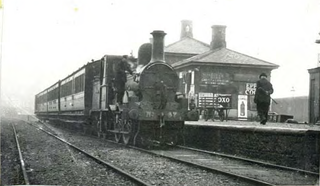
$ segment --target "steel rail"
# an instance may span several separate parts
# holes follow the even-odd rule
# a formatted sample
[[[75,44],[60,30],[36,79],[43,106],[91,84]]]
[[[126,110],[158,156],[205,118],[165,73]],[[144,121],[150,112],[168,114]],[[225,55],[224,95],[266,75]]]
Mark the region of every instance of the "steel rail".
[[[169,159],[180,163],[184,163],[192,166],[197,168],[201,168],[211,172],[216,172],[229,176],[235,177],[239,179],[239,180],[243,180],[254,184],[258,184],[262,186],[276,186],[276,185],[266,182],[248,177],[242,176],[237,174],[231,173],[218,169],[217,169],[210,167],[182,160],[173,157],[155,153],[151,151],[134,146],[127,145],[110,140],[106,140],[106,141],[123,146],[127,147],[143,152],[156,156],[157,156]]]
[[[64,143],[80,152],[89,157],[95,161],[100,164],[105,165],[123,175],[127,177],[131,180],[139,185],[146,186],[151,186],[151,185],[147,183],[125,171],[99,158],[95,157],[87,152],[72,144],[54,134],[36,126],[28,122],[28,124],[29,124],[34,127],[55,138],[59,140]]]
[[[274,164],[261,161],[249,159],[247,158],[239,157],[231,155],[227,155],[227,154],[220,153],[204,150],[192,148],[191,147],[181,146],[179,146],[179,145],[175,147],[178,147],[184,149],[185,149],[198,152],[206,153],[211,155],[215,155],[223,157],[225,157],[233,159],[240,160],[252,163],[254,163],[267,167],[278,168],[280,169],[294,171],[312,175],[319,176],[319,173],[309,171],[301,169],[295,168],[279,165]]]
[[[200,165],[192,162],[186,161],[180,159],[165,155],[156,153],[153,152],[148,150],[133,146],[128,146],[128,147],[153,155],[166,158],[177,162],[187,164],[192,166],[198,168],[204,169],[211,172],[215,172],[229,176],[234,177],[240,180],[242,180],[248,183],[248,182],[254,184],[254,185],[269,186],[275,186],[274,184],[263,181],[256,179],[240,175],[233,173],[231,173],[218,169],[203,165]]]
[[[30,185],[29,179],[27,174],[25,166],[25,162],[24,162],[20,146],[16,130],[14,124],[11,123],[12,127],[14,132],[15,138],[16,143],[19,155],[20,162],[21,166],[21,168],[23,175],[24,181],[26,185]]]
[[[239,179],[239,180],[243,180],[254,184],[258,184],[262,186],[277,186],[274,184],[270,183],[259,180],[252,178],[232,173],[227,172],[219,169],[217,169],[210,167],[182,160],[169,156],[164,155],[162,154],[158,154],[148,150],[134,146],[130,145],[127,145],[110,140],[106,140],[106,141],[123,146],[127,147],[144,152],[152,155],[166,158],[180,163],[184,163],[192,166],[198,168],[200,167],[201,168],[211,172],[216,172],[229,176],[235,177]]]

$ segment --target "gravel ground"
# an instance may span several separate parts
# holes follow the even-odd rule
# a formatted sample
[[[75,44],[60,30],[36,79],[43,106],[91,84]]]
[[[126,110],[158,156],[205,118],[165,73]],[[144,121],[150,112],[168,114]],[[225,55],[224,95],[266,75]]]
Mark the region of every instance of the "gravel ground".
[[[24,184],[21,170],[19,162],[19,157],[14,137],[14,133],[10,123],[14,123],[14,121],[9,119],[1,118],[0,123],[1,129],[1,185],[9,185],[7,184],[17,185]]]
[[[222,185],[230,186],[239,185],[250,185],[248,184],[242,183],[232,178],[217,174],[214,174],[210,172],[171,161],[165,158],[155,157],[146,153],[142,153],[136,150],[120,147],[118,145],[104,141],[104,140],[82,135],[69,131],[62,130],[55,128],[55,132],[68,141],[74,144],[95,156],[107,161],[128,171],[137,177],[153,185],[168,185],[177,186],[181,185],[185,186],[208,185],[206,186],[213,185],[217,186]]]
[[[100,185],[135,185],[116,173],[96,163],[79,153],[71,149],[61,142],[55,139],[27,124],[23,122],[17,122],[16,129],[19,135],[19,140],[23,154],[27,167],[29,179],[31,184],[46,185]],[[17,184],[9,181],[7,184]],[[5,169],[7,167],[1,167]]]

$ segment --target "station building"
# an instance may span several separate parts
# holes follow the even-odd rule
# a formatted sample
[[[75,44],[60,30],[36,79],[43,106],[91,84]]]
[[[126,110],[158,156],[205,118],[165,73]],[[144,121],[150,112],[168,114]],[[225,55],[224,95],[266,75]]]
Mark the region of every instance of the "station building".
[[[309,123],[319,123],[320,121],[320,67],[319,62],[318,67],[314,68],[308,70],[309,74]]]
[[[193,25],[191,20],[183,20],[181,23],[181,31],[180,40],[165,47],[165,60],[175,68],[180,78],[179,91],[184,94],[189,100],[194,99],[198,108],[211,107],[223,107],[227,108],[229,119],[253,119],[256,115],[256,105],[253,100],[255,92],[256,82],[262,72],[267,73],[269,81],[271,76],[271,71],[280,67],[273,63],[262,60],[227,48],[226,37],[226,26],[222,25],[212,25],[212,38],[210,44],[205,43],[198,40],[193,37]]]
[[[309,123],[320,124],[320,54],[318,54],[317,67],[315,68],[308,69],[309,75],[309,102],[308,106],[309,110]],[[320,39],[317,39],[315,42],[316,44],[320,44]]]

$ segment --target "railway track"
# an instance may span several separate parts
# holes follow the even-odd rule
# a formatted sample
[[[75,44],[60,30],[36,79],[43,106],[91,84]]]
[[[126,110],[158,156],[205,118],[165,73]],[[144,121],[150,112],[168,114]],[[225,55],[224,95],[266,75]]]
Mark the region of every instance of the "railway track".
[[[210,154],[215,156],[219,156],[233,159],[243,161],[260,165],[266,167],[281,169],[289,171],[299,172],[308,176],[320,176],[319,173],[305,170],[286,166],[278,165],[261,161],[251,159],[247,158],[240,157],[231,155],[209,151],[199,149],[183,146],[176,146],[182,149],[192,150],[193,151],[205,153]]]
[[[149,150],[133,146],[128,146],[128,147],[153,155],[170,159],[171,160],[186,164],[212,172],[220,173],[229,176],[234,177],[242,182],[244,182],[256,185],[298,185],[312,185],[316,184],[319,173],[293,168],[250,159],[219,153],[183,146],[173,146],[169,145],[170,149],[162,150]],[[294,183],[286,182],[289,180],[293,180]],[[309,181],[312,176],[314,181]],[[236,160],[232,162],[227,159],[229,159]],[[109,140],[108,141],[114,143],[119,143]],[[271,177],[274,181],[269,181]],[[222,157],[217,159],[217,157]]]
[[[114,165],[99,158],[94,156],[78,147],[75,145],[70,143],[64,139],[61,138],[55,134],[52,133],[40,127],[38,127],[28,122],[27,123],[36,128],[53,137],[60,141],[76,150],[81,153],[85,155],[98,163],[107,167],[117,172],[130,180],[138,185],[145,186],[151,186],[151,185],[147,183],[133,175],[126,171]]]
[[[247,183],[253,185],[289,185],[287,184],[296,185],[314,185],[319,177],[319,174],[312,172],[276,165],[269,164],[267,163],[228,155],[196,149],[187,147],[179,146],[175,148],[171,147],[165,150],[147,150],[131,146],[129,147],[146,153],[176,161],[185,164],[204,170],[215,173],[217,173],[232,177],[242,183]],[[117,143],[112,141],[110,142]]]
[[[68,131],[64,131],[62,135],[64,135],[67,139],[80,146],[84,145],[80,141],[82,140],[91,141],[84,144],[93,144],[91,143],[100,144],[107,144],[106,147],[100,146],[100,149],[95,149],[89,150],[93,154],[115,164],[120,164],[116,162],[121,162],[122,165],[127,163],[131,164],[132,161],[137,162],[140,164],[133,167],[127,167],[133,174],[137,174],[137,178],[138,177],[149,182],[153,185],[219,185],[258,185],[256,184],[243,184],[246,182],[233,178],[220,174],[213,173],[206,171],[202,168],[189,166],[189,165],[177,163],[167,158],[159,157],[154,156],[144,152],[138,151],[123,144],[108,140],[101,140],[101,138],[91,136],[87,136],[86,139],[80,138],[81,140],[77,139],[77,135],[71,134],[70,135]],[[169,175],[170,175],[169,180],[179,180],[183,177],[188,177],[188,175],[194,175],[190,177],[195,177],[196,181],[187,182],[188,178],[179,182],[174,182],[174,184],[170,181],[167,181]],[[121,155],[121,159],[112,157],[114,153],[113,152],[114,150],[121,154],[130,154],[131,156],[129,162],[128,162],[127,155]],[[45,124],[44,123],[44,128],[51,130],[59,134],[59,130]],[[147,171],[151,168],[145,169],[144,170],[145,166],[154,167],[155,162],[156,164],[155,170],[154,168],[151,173]],[[141,178],[141,172],[146,172],[144,173],[149,174]],[[177,174],[176,174],[174,170],[177,166],[177,172],[182,172]],[[107,142],[105,141],[113,143],[111,144],[105,143]],[[212,177],[214,181],[214,183],[211,182]],[[202,180],[197,182],[197,179]],[[82,146],[86,148],[88,147]]]
[[[18,135],[16,131],[16,129],[14,125],[14,124],[11,123],[13,130],[16,144],[19,156],[19,160],[21,169],[23,176],[23,178],[25,185],[29,185],[30,184],[28,174],[27,176],[27,172],[24,159],[23,158],[22,153],[19,142]]]
[[[235,177],[239,180],[256,185],[314,185],[319,177],[318,173],[311,172],[293,168],[281,166],[243,158],[230,156],[212,152],[186,147],[181,146],[175,147],[171,147],[165,150],[148,150],[132,146],[129,147],[157,156],[168,158],[172,160],[207,170],[207,171],[216,172],[230,176]]]

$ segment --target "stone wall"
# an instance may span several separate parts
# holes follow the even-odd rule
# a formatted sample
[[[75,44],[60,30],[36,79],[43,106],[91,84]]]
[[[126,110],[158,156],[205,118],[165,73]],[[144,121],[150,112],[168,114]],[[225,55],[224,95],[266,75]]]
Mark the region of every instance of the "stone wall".
[[[216,128],[212,126],[195,126],[187,125],[185,128],[185,141],[187,146],[205,149],[243,157],[246,157],[286,166],[294,167],[312,171],[319,171],[319,156],[320,152],[319,145],[320,144],[319,133],[311,132],[302,133],[286,132],[274,132],[266,130],[264,131],[256,131],[245,129],[226,129]]]

